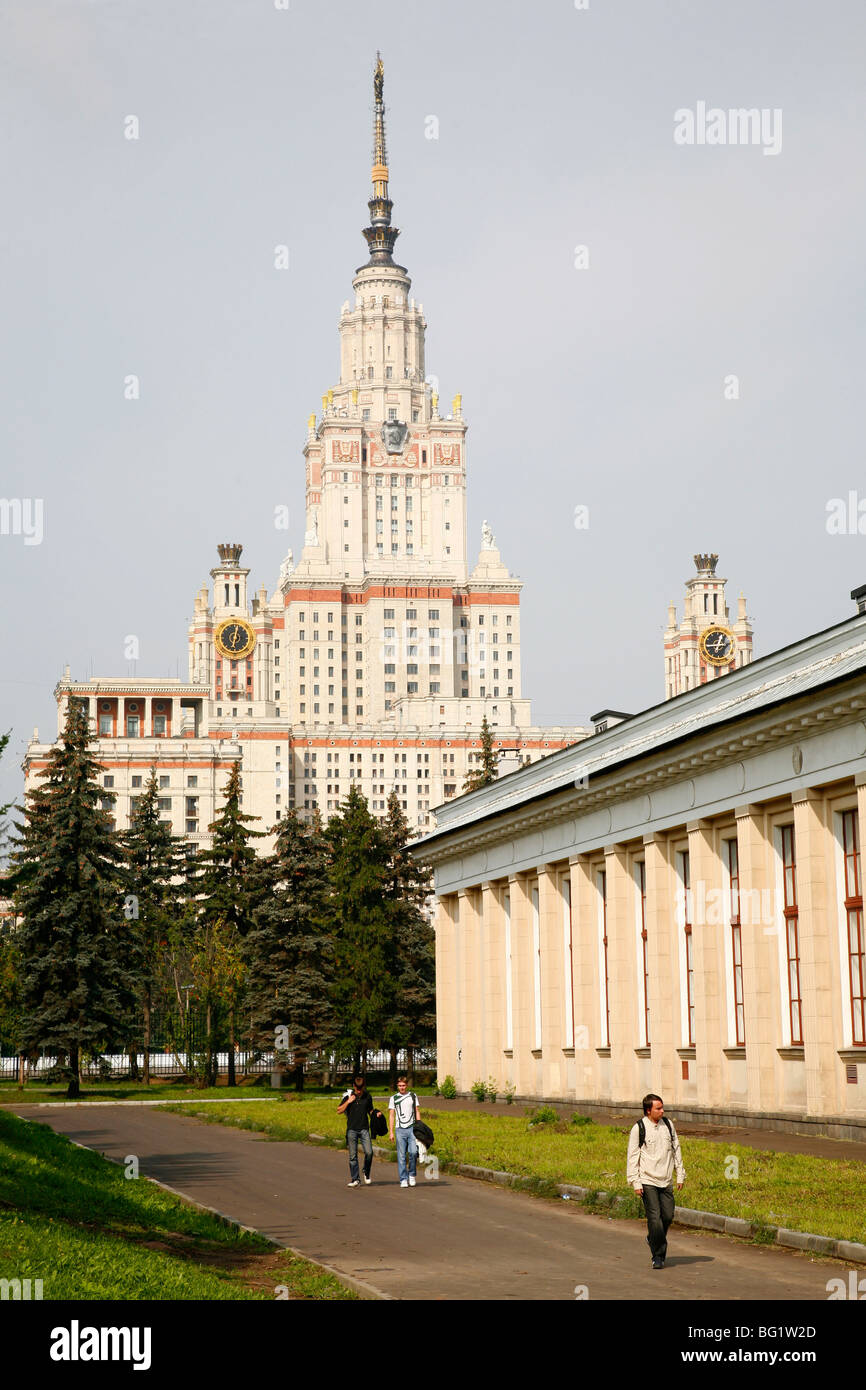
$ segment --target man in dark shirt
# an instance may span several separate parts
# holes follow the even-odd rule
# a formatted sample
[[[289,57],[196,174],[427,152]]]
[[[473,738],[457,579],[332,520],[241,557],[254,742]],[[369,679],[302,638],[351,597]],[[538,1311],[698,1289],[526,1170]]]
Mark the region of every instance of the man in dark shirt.
[[[364,1153],[364,1181],[366,1185],[372,1184],[370,1175],[373,1156],[372,1139],[370,1131],[370,1116],[374,1108],[372,1098],[366,1087],[364,1077],[359,1075],[354,1077],[352,1089],[346,1093],[337,1110],[338,1115],[345,1113],[347,1122],[347,1139],[350,1173],[349,1187],[356,1187],[360,1185],[358,1161],[358,1141],[360,1140]]]

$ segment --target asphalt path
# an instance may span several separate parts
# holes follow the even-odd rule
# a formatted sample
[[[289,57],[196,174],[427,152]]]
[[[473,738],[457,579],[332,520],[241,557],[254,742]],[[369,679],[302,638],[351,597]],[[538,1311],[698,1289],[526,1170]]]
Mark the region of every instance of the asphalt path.
[[[845,1272],[840,1262],[671,1227],[666,1268],[652,1271],[643,1222],[583,1214],[577,1204],[540,1199],[449,1174],[430,1182],[420,1171],[416,1188],[400,1189],[396,1164],[374,1160],[372,1186],[349,1189],[346,1151],[280,1141],[187,1117],[105,1102],[97,1106],[47,1110],[19,1105],[14,1110],[118,1161],[135,1154],[141,1172],[384,1294],[399,1300],[627,1300],[827,1300],[827,1280]]]

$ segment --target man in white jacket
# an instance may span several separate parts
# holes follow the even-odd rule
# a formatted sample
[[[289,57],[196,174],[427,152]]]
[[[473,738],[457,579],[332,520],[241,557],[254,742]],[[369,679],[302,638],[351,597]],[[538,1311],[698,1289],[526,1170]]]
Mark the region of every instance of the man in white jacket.
[[[673,1219],[675,1207],[672,1179],[676,1167],[677,1190],[682,1189],[686,1176],[678,1137],[672,1124],[664,1115],[663,1100],[651,1092],[642,1099],[644,1119],[633,1126],[629,1138],[627,1161],[627,1181],[642,1198],[647,1217],[648,1230],[647,1241],[650,1246],[653,1269],[663,1269],[667,1253],[667,1231]]]

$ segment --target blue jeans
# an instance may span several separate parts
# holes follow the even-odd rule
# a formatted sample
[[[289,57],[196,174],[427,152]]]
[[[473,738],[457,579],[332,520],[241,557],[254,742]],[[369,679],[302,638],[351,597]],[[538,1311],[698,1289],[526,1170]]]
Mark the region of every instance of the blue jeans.
[[[358,1142],[360,1138],[364,1154],[364,1177],[369,1177],[372,1165],[373,1153],[372,1138],[368,1127],[360,1131],[347,1129],[347,1139],[351,1181],[359,1181],[358,1150]]]
[[[415,1178],[418,1148],[412,1127],[403,1128],[397,1127],[395,1132],[399,1178],[401,1182],[406,1181],[410,1175]],[[407,1149],[409,1161],[407,1166]]]

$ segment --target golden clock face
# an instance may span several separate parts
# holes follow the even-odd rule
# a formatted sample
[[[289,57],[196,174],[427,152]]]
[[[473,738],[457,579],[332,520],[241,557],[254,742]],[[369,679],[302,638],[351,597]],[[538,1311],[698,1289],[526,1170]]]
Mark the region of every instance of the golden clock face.
[[[223,657],[234,659],[245,658],[251,654],[256,644],[256,635],[248,623],[240,619],[232,618],[221,622],[215,633],[215,644],[218,651]]]
[[[731,629],[715,624],[704,631],[700,640],[700,653],[703,659],[714,666],[726,666],[734,659],[736,648],[736,639]]]

